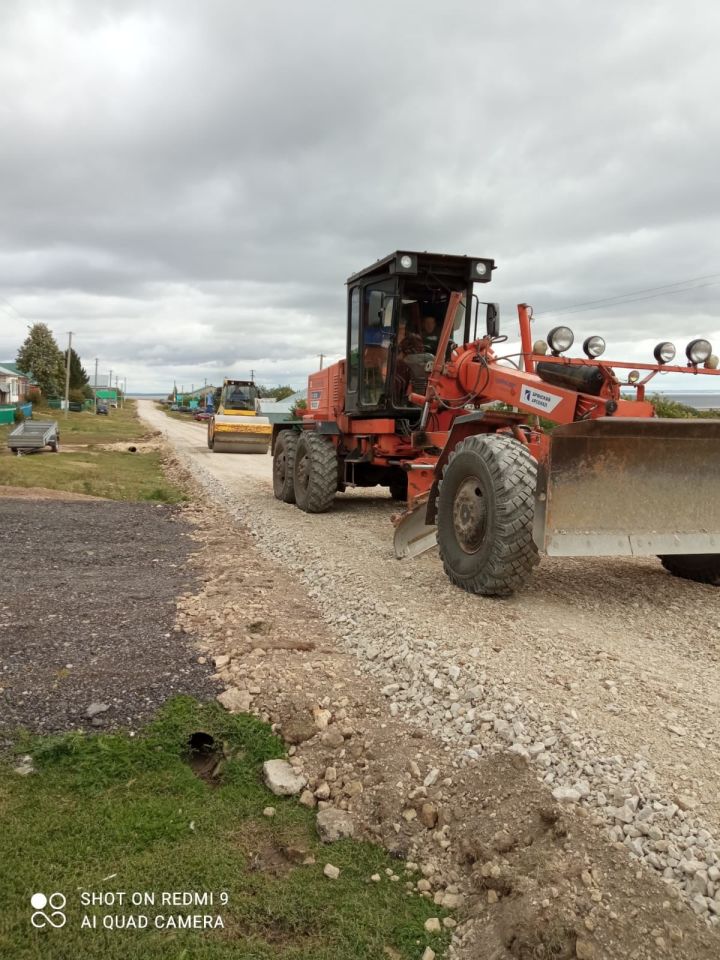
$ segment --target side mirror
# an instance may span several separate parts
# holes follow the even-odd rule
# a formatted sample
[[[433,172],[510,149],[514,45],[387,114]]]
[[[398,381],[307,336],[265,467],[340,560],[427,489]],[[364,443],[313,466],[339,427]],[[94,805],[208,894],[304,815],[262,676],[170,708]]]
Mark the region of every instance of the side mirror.
[[[486,303],[486,328],[487,336],[494,338],[500,336],[500,315],[498,303]]]

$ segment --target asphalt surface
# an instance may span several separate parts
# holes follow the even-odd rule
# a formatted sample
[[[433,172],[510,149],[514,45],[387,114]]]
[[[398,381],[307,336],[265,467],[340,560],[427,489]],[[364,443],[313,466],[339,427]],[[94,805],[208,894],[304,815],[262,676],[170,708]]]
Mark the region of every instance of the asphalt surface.
[[[195,547],[177,507],[145,503],[44,501],[0,499],[0,547],[2,588],[0,592],[0,741],[19,727],[42,733],[80,728],[135,727],[148,719],[169,696],[188,693],[204,699],[218,692],[210,666],[199,664],[191,636],[173,631],[177,595],[194,585],[185,561]],[[93,718],[86,714],[92,703],[107,706]]]

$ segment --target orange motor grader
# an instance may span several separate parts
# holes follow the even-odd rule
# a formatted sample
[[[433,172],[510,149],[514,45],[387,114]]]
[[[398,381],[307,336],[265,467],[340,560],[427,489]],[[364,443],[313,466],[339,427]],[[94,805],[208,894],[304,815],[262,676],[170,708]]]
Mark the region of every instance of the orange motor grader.
[[[532,308],[518,305],[521,352],[504,356],[496,304],[484,304],[484,331],[477,330],[480,303],[474,286],[490,282],[495,265],[492,259],[397,251],[348,279],[347,358],[309,376],[307,408],[300,422],[272,426],[274,496],[314,514],[329,510],[337,493],[354,486],[385,486],[406,508],[396,518],[395,555],[412,557],[437,543],[446,574],[459,587],[478,594],[505,596],[524,586],[541,552],[554,556],[657,556],[670,574],[720,586],[720,420],[659,419],[645,395],[646,384],[661,371],[718,377],[718,361],[706,340],[693,340],[686,348],[686,363],[676,364],[673,343],[658,343],[652,364],[603,360],[605,344],[600,336],[586,338],[583,358],[566,356],[574,337],[568,326],[555,327],[544,341],[532,342]]]

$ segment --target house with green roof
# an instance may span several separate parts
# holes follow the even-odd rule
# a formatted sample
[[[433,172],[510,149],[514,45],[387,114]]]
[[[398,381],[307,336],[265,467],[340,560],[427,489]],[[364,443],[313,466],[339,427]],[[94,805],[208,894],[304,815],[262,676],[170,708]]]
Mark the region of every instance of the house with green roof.
[[[27,398],[29,389],[33,382],[30,376],[19,369],[16,363],[0,361],[0,404],[15,404],[24,402]]]

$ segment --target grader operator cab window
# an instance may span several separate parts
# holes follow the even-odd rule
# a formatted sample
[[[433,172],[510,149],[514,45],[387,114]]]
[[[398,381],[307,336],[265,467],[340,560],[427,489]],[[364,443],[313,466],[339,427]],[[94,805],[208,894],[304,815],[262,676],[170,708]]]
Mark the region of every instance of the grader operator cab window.
[[[434,365],[440,336],[447,309],[448,299],[444,297],[433,301],[403,299],[402,303],[393,391],[394,406],[405,407],[409,405],[409,393],[425,394],[429,375]],[[453,345],[465,342],[466,316],[466,305],[462,300],[456,309],[448,351],[448,355]]]
[[[363,374],[361,394],[361,404],[371,406],[376,406],[381,403],[385,395],[391,347],[393,339],[393,324],[395,299],[387,296],[384,290],[368,287],[364,290],[362,323],[363,329]]]

